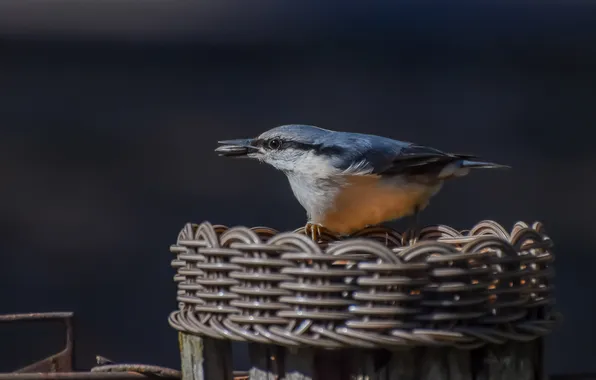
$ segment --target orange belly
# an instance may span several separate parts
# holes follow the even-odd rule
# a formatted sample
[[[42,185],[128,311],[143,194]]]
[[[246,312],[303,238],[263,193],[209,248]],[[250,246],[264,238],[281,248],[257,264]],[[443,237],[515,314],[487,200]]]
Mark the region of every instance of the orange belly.
[[[413,214],[416,208],[422,209],[426,207],[430,198],[435,193],[435,187],[418,184],[412,184],[397,186],[381,182],[378,176],[350,176],[346,178],[347,182],[343,189],[336,197],[333,205],[323,215],[321,221],[315,221],[331,231],[342,234],[348,234],[361,229],[368,225],[375,225],[387,221],[396,219]]]

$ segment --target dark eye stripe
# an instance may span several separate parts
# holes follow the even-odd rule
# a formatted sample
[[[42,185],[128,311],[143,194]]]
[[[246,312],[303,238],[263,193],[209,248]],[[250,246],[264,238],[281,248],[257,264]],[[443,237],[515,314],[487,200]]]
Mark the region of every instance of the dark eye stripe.
[[[273,138],[269,139],[258,139],[253,142],[253,145],[257,147],[262,147],[266,149],[270,149],[269,144],[271,141],[276,140],[281,144],[279,149],[283,149],[290,148],[301,150],[311,150],[316,148],[314,145],[295,141],[284,140],[279,138]]]
[[[316,148],[314,145],[295,141],[284,141],[283,146],[283,148],[291,148],[293,149],[306,151],[315,149]]]
[[[272,140],[278,140],[282,143],[278,150],[288,149],[293,149],[305,151],[314,151],[318,154],[339,154],[338,148],[330,147],[325,147],[323,148],[319,145],[289,140],[284,140],[280,138],[272,138],[268,139],[258,139],[253,142],[253,145],[257,147],[261,147],[266,149],[270,149],[268,144]]]

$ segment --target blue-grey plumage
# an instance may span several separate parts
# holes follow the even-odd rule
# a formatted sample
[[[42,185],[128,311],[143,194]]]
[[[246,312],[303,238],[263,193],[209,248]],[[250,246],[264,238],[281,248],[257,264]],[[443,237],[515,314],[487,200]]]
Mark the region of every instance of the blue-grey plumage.
[[[269,164],[285,173],[295,196],[305,209],[310,223],[317,224],[337,233],[348,234],[368,226],[414,214],[426,207],[429,201],[440,189],[445,180],[465,176],[473,168],[505,168],[506,166],[487,162],[477,161],[474,156],[445,153],[437,149],[375,135],[334,131],[306,125],[284,125],[265,132],[253,139],[219,141],[223,145],[216,149],[221,155],[254,158]]]

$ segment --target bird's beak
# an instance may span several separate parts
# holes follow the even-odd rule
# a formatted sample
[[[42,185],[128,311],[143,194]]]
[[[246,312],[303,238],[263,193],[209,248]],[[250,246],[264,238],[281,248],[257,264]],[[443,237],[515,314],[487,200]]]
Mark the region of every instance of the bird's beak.
[[[232,140],[218,141],[218,143],[223,145],[214,150],[221,156],[230,157],[247,157],[249,153],[258,151],[258,148],[253,145],[255,139],[238,139]]]

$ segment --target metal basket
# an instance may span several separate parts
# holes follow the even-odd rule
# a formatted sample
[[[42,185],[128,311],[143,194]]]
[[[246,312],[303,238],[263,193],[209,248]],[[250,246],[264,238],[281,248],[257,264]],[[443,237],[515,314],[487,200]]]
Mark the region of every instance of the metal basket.
[[[517,222],[510,233],[494,221],[482,221],[468,231],[460,231],[442,225],[423,228],[415,239],[410,239],[391,229],[378,227],[368,228],[346,239],[326,234],[318,244],[306,235],[304,229],[282,233],[266,227],[229,227],[206,223],[185,225],[171,249],[177,257],[171,262],[176,271],[178,310],[170,314],[169,323],[179,331],[211,338],[294,347],[306,346],[316,348],[391,348],[421,346],[448,346],[471,350],[487,344],[500,344],[510,341],[529,341],[549,333],[558,319],[552,309],[553,294],[552,242],[545,234],[540,223],[529,224]]]

